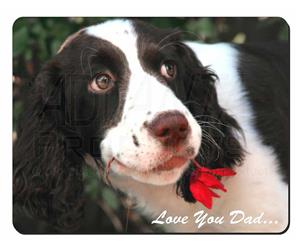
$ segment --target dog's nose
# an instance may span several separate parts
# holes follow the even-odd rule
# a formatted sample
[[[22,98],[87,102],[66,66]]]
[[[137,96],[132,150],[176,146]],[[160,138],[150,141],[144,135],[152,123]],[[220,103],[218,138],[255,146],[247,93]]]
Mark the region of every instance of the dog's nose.
[[[184,141],[187,137],[190,130],[189,125],[187,120],[183,114],[177,111],[170,111],[159,114],[149,125],[148,128],[151,134],[160,141],[163,145],[168,146],[177,146]]]

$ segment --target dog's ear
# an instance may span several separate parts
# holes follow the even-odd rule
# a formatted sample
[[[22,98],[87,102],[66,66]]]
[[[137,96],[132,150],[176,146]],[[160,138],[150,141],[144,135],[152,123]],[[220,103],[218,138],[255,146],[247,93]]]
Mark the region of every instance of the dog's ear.
[[[242,132],[237,121],[222,108],[219,104],[215,84],[218,79],[217,75],[207,67],[205,67],[200,63],[191,49],[186,46],[180,46],[185,49],[182,53],[182,59],[185,65],[189,65],[184,76],[184,80],[186,91],[186,105],[201,127],[202,131],[202,138],[200,150],[196,160],[201,164],[209,168],[232,167],[240,164],[243,159],[244,151],[239,141],[243,138]],[[185,172],[178,185],[180,192],[187,201],[195,201],[189,191],[189,179],[193,168],[192,166]]]
[[[76,229],[80,217],[81,217],[83,204],[81,195],[83,190],[82,173],[82,164],[83,160],[80,154],[72,145],[74,140],[79,139],[66,128],[64,121],[66,117],[66,110],[64,98],[64,77],[61,70],[60,65],[53,60],[46,65],[36,79],[32,88],[30,102],[26,104],[27,107],[20,122],[20,127],[17,140],[14,145],[13,150],[13,162],[14,166],[13,181],[14,203],[26,208],[33,216],[45,220],[57,228],[64,230],[71,230]]]

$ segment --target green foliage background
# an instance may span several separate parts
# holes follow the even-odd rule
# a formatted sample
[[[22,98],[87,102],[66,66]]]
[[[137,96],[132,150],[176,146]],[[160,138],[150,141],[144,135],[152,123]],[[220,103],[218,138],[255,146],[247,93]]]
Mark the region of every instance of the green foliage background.
[[[17,140],[17,134],[15,131],[18,125],[18,120],[24,108],[24,101],[27,96],[26,87],[31,84],[44,62],[51,58],[56,52],[66,37],[84,27],[102,22],[113,18],[103,17],[86,17],[52,18],[24,17],[16,20],[13,27],[13,122],[14,136],[13,140]],[[212,18],[208,17],[198,18],[164,18],[157,17],[153,18],[139,18],[160,28],[177,28],[185,32],[184,35],[187,40],[200,40],[207,43],[220,42],[232,42],[236,43],[255,42],[262,42],[274,40],[289,40],[289,28],[286,22],[280,18],[226,18],[222,17]],[[85,188],[85,194],[87,202],[86,209],[86,215],[82,227],[77,233],[93,233],[126,232],[142,233],[145,232],[160,232],[163,230],[158,227],[152,227],[149,222],[133,209],[132,202],[123,195],[114,191],[102,182],[94,171],[86,167],[84,172]],[[44,224],[23,216],[17,215],[16,222],[23,232],[46,233],[56,232]]]

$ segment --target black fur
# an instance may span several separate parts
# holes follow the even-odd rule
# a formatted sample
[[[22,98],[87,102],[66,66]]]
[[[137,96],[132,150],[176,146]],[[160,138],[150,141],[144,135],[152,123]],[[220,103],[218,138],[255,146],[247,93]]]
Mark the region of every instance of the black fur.
[[[83,189],[82,176],[82,166],[86,152],[95,157],[100,157],[99,143],[107,126],[112,126],[120,117],[122,110],[123,100],[122,96],[126,90],[128,79],[130,74],[125,57],[121,51],[108,42],[81,34],[50,62],[48,62],[36,79],[34,85],[31,89],[32,96],[26,104],[27,108],[24,114],[18,134],[18,138],[14,146],[14,171],[13,178],[14,204],[23,206],[33,215],[47,221],[55,227],[63,231],[74,230],[78,227],[82,214],[83,202],[82,193]],[[101,95],[95,95],[88,92],[88,84],[96,73],[108,67],[118,79],[116,83],[117,87],[108,93]]]
[[[243,161],[244,151],[239,142],[238,137],[242,138],[242,131],[235,119],[227,113],[224,109],[219,106],[216,90],[214,84],[217,77],[210,69],[203,66],[201,64],[195,57],[190,49],[186,48],[187,52],[182,53],[183,65],[193,65],[193,67],[188,67],[185,69],[185,73],[183,81],[185,84],[185,91],[187,98],[186,104],[189,109],[201,126],[203,134],[200,151],[196,159],[200,164],[208,168],[231,167],[239,165]],[[195,202],[195,200],[190,193],[189,188],[189,183],[190,175],[195,166],[191,165],[189,169],[184,173],[183,177],[179,180],[178,185],[177,192],[182,195],[185,200],[191,202]]]
[[[288,43],[280,42],[274,42],[263,44],[251,44],[236,46],[237,49],[240,50],[239,65],[240,76],[245,88],[254,113],[254,123],[258,132],[263,140],[263,143],[273,148],[279,160],[279,166],[284,180],[288,183],[290,160],[290,88],[289,57],[290,53]]]
[[[55,227],[64,229],[75,228],[78,221],[82,214],[82,203],[81,194],[83,188],[81,170],[82,158],[80,152],[73,150],[70,138],[78,139],[75,131],[70,130],[67,137],[64,130],[60,128],[64,113],[63,99],[65,98],[62,92],[64,80],[61,75],[61,71],[60,66],[50,63],[44,69],[36,79],[31,100],[23,119],[21,128],[18,132],[19,137],[14,147],[14,203],[25,207],[29,212],[38,217],[46,220]]]

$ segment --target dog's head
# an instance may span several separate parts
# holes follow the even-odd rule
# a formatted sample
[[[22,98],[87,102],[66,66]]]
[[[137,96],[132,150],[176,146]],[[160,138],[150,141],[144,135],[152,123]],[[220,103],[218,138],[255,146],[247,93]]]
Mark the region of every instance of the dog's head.
[[[183,44],[177,40],[176,33],[169,33],[137,22],[123,21],[114,21],[108,23],[91,27],[86,30],[89,39],[101,45],[105,41],[110,45],[106,47],[106,52],[114,66],[125,71],[121,74],[112,68],[106,63],[106,59],[102,59],[105,69],[97,69],[91,75],[91,80],[89,84],[89,91],[104,100],[111,99],[114,91],[118,93],[119,99],[115,100],[116,110],[110,113],[107,124],[103,130],[103,137],[100,144],[101,159],[106,163],[113,159],[112,170],[118,174],[129,176],[139,181],[159,185],[163,185],[176,182],[187,167],[190,159],[194,158],[199,150],[202,135],[201,128],[185,105],[188,100],[188,90],[192,87],[184,84],[187,79],[187,74],[192,74],[191,68],[192,58],[190,58],[191,51]],[[98,60],[101,60],[101,51],[98,55]],[[106,89],[100,89],[105,84]],[[113,53],[119,55],[113,57]]]
[[[70,174],[70,169],[77,173],[81,171],[78,162],[87,154],[100,159],[105,166],[111,161],[111,170],[115,174],[128,176],[138,181],[158,185],[177,183],[181,195],[188,201],[194,201],[188,189],[188,183],[191,166],[190,160],[196,158],[201,163],[209,167],[232,166],[241,160],[242,150],[234,134],[239,124],[219,106],[214,83],[216,76],[199,62],[192,50],[180,40],[178,31],[162,30],[137,21],[115,20],[83,29],[66,40],[55,57],[46,65],[36,80],[35,93],[36,99],[31,106],[37,118],[36,126],[31,125],[24,127],[16,147],[20,147],[29,140],[29,136],[41,138],[40,133],[47,131],[52,135],[43,142],[46,149],[42,151],[41,156],[25,161],[37,162],[31,169],[24,167],[24,160],[29,152],[18,148],[16,159],[15,182],[17,197],[32,197],[33,192],[54,192],[50,189],[65,190],[64,199],[78,199],[79,188],[72,190],[67,182],[63,182],[64,178],[69,178],[72,185],[81,186],[81,178],[76,174]],[[39,173],[44,182],[32,182],[25,189],[24,178],[34,172]],[[55,196],[35,196],[35,200],[42,198],[45,202],[48,197],[52,213]],[[50,162],[43,159],[45,154],[51,158]],[[61,172],[61,182],[55,179]],[[38,203],[40,207],[46,204]]]

